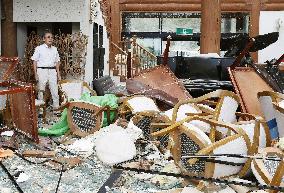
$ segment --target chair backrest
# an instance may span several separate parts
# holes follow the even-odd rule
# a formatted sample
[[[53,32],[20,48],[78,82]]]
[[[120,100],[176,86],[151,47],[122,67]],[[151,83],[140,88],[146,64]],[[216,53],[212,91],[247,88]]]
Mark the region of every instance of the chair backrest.
[[[181,126],[179,130],[172,131],[174,132],[170,134],[171,138],[170,142],[172,142],[171,146],[171,150],[175,162],[179,167],[183,173],[190,175],[196,175],[203,176],[205,175],[206,165],[205,167],[206,162],[203,160],[201,160],[192,165],[190,165],[187,161],[190,159],[184,157],[190,155],[188,154],[193,154],[197,153],[202,149],[206,147],[211,144],[211,142],[208,136],[202,131],[199,128],[192,126],[189,129],[185,127],[182,127]]]
[[[269,91],[258,92],[258,97],[261,107],[263,114],[269,128],[271,137],[273,139],[275,139],[279,137],[278,128],[276,118],[276,112],[273,106],[273,103],[275,103],[279,102],[280,105],[282,100],[283,102],[284,96],[284,95],[280,93]]]
[[[214,118],[215,120],[220,121],[227,123],[232,123],[236,122],[236,114],[239,104],[239,100],[238,96],[234,93],[230,91],[222,90],[220,96],[218,103],[215,109]],[[228,130],[225,128],[217,127],[217,130],[223,133],[224,134],[226,134]]]
[[[126,105],[129,107],[133,114],[141,112],[149,111],[153,111],[160,112],[160,111],[157,106],[153,99],[143,96],[135,96],[130,98],[126,101]]]
[[[98,96],[102,96],[104,95],[106,91],[115,86],[115,84],[113,80],[112,80],[110,76],[103,76],[103,77],[96,79],[93,81],[93,89],[97,92]]]
[[[59,84],[60,88],[66,96],[68,101],[71,99],[75,99],[75,100],[80,98],[82,94],[88,92],[86,93],[91,93],[91,91],[86,87],[86,83],[82,81],[78,80],[62,80],[64,81],[60,81]]]
[[[273,106],[275,110],[275,113],[277,125],[279,135],[280,139],[282,137],[284,137],[284,105],[282,104],[273,103]]]

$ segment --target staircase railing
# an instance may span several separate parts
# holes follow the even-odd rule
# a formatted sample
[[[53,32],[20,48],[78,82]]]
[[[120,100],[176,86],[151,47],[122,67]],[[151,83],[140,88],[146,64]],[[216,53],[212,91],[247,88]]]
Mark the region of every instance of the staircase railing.
[[[114,64],[113,73],[114,76],[120,76],[120,79],[122,82],[126,80],[126,78],[130,78],[141,72],[141,70],[150,69],[156,66],[157,64],[157,58],[155,55],[139,44],[137,42],[137,38],[135,35],[133,38],[129,39],[123,38],[123,41],[119,42],[118,45],[112,42],[111,41],[110,52],[111,52],[110,57],[110,64]]]
[[[113,73],[113,76],[120,76],[120,81],[123,82],[126,80],[127,74],[127,65],[128,57],[128,52],[127,52],[117,45],[115,43],[111,42],[110,49],[110,56],[109,60],[110,64],[114,64],[114,68],[112,69]]]

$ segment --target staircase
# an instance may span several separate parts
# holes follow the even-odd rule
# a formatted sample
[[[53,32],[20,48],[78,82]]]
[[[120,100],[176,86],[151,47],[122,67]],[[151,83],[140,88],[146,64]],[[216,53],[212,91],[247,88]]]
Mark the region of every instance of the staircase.
[[[110,64],[114,64],[114,68],[112,69],[111,69],[113,77],[119,77],[119,81],[121,82],[125,82],[127,78],[130,78],[138,74],[143,70],[150,69],[156,66],[157,64],[157,57],[152,53],[139,44],[137,42],[137,38],[135,35],[133,38],[129,39],[124,38],[123,41],[119,42],[118,45],[112,42],[111,41],[110,52]]]

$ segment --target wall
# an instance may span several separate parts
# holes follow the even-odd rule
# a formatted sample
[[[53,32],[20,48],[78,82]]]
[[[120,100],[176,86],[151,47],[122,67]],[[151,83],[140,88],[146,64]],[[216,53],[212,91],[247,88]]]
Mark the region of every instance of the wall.
[[[72,32],[75,32],[79,30],[84,34],[88,36],[87,54],[86,59],[85,81],[90,83],[93,79],[93,23],[90,23],[90,0],[25,0],[14,0],[13,18],[14,22],[41,22],[47,24],[49,24],[45,22],[73,22],[72,28]],[[107,48],[106,49],[105,60],[105,74],[108,74],[108,54],[109,48],[108,43],[108,39],[106,36],[106,31],[104,27],[104,43],[103,47]],[[99,7],[97,7],[98,13],[97,17],[92,21],[104,26],[103,18]],[[18,36],[23,36],[19,34],[23,29],[20,27],[18,30]],[[23,38],[20,38],[18,43],[22,45]],[[23,48],[19,49],[22,50]]]
[[[17,23],[17,49],[18,55],[21,59],[22,58],[24,57],[25,47],[27,40],[27,25],[24,23]]]
[[[1,23],[2,19],[2,14],[1,9],[2,11],[1,3],[2,5],[1,0],[0,1],[0,55],[2,55],[1,52],[1,25],[2,21]]]
[[[280,17],[283,22],[284,22],[284,11],[261,11],[260,18],[260,34],[265,34],[267,33],[279,31],[279,36],[280,34],[278,41],[266,48],[260,51],[259,52],[259,63],[263,63],[268,60],[271,60],[275,58],[279,58],[283,53],[284,55],[284,23],[282,23],[282,25],[279,29],[278,21]]]
[[[59,22],[57,21],[64,22],[80,22],[83,15],[85,11],[84,10],[85,0],[29,0],[14,0],[13,4],[14,8],[14,13],[13,18],[14,22]]]

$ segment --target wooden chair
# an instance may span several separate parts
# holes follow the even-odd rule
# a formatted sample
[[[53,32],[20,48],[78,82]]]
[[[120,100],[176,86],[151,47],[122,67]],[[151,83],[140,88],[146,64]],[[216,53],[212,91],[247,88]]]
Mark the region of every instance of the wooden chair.
[[[107,113],[107,119],[110,124],[110,109],[108,106],[102,107],[90,103],[84,102],[68,102],[67,106],[66,104],[67,110],[67,117],[68,125],[70,129],[70,132],[66,134],[66,136],[73,135],[81,137],[85,137],[88,135],[92,134],[97,131],[102,127],[104,116],[104,111],[108,112]]]
[[[271,157],[276,156],[276,158],[281,159],[282,159],[282,161],[278,161],[265,159],[254,159],[251,164],[251,167],[254,175],[260,184],[264,185],[277,186],[284,187],[284,169],[283,171],[284,163],[284,159],[283,161],[284,156],[283,152],[279,149],[271,147],[267,147],[269,148],[262,149],[256,157],[264,157],[269,156]],[[271,191],[268,192],[273,193],[279,192],[275,190],[270,190]]]
[[[207,177],[220,178],[238,174],[242,175],[246,174],[250,166],[250,160],[246,159],[223,157],[212,160],[213,159],[208,160],[200,158],[195,158],[193,157],[200,155],[202,156],[218,154],[239,154],[250,155],[252,150],[250,140],[245,131],[233,125],[198,116],[192,116],[178,122],[163,130],[152,133],[153,137],[163,136],[168,133],[170,134],[170,148],[175,162],[181,169],[183,173],[190,175],[197,175]],[[209,137],[205,132],[189,123],[194,120],[205,122],[213,128],[219,127],[226,128],[231,131],[231,135],[214,142]],[[192,154],[193,158],[189,158]]]
[[[152,133],[172,125],[181,120],[189,116],[193,116],[197,115],[200,116],[207,117],[214,120],[220,120],[231,123],[236,121],[236,115],[235,115],[238,105],[238,98],[233,92],[221,90],[218,90],[203,96],[193,99],[189,99],[185,101],[179,103],[173,108],[169,110],[164,112],[160,112],[154,101],[149,98],[142,96],[136,96],[125,99],[123,103],[121,111],[125,114],[129,113],[134,115],[131,120],[133,124],[142,129],[145,138],[148,139],[158,141],[160,143],[158,147],[161,151],[161,152],[165,152],[169,148],[169,135],[167,132],[165,135],[154,137],[150,135]],[[204,132],[210,133],[211,129],[211,125],[205,122],[198,120],[191,120],[192,127],[196,127],[200,129]],[[218,139],[223,137],[229,134],[227,129],[218,127],[216,129],[224,133],[218,132]],[[212,129],[211,140],[215,141],[216,136]]]
[[[284,137],[284,107],[283,103],[279,103],[273,102],[273,106],[275,110],[275,114],[277,125],[279,136],[280,138]]]
[[[259,92],[257,96],[260,103],[261,107],[264,117],[267,122],[268,126],[269,127],[272,139],[277,139],[279,135],[278,132],[278,130],[276,118],[276,112],[273,106],[273,103],[281,103],[281,101],[284,101],[284,95],[280,93],[271,91],[262,91],[264,92]]]
[[[62,92],[64,101],[63,104],[73,99],[75,100],[80,98],[83,93],[89,93],[94,96],[96,96],[97,95],[95,91],[91,89],[87,83],[83,81],[77,80],[62,80],[60,81],[59,82],[59,90]]]

